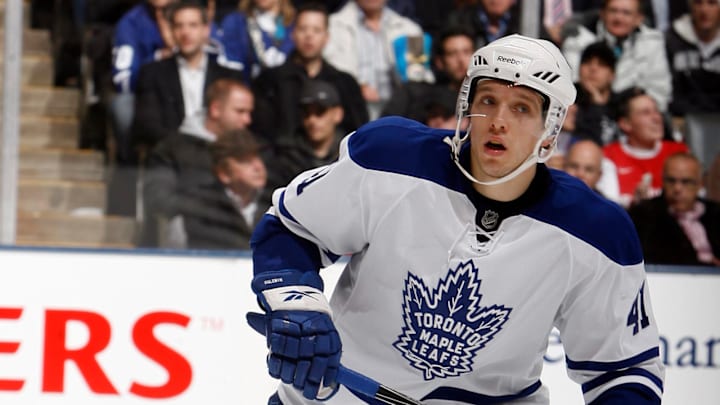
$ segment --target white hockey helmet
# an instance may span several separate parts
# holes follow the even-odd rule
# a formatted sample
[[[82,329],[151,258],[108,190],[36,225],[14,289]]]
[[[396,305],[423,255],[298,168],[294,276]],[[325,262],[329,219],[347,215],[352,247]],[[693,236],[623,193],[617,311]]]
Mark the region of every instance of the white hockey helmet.
[[[545,97],[546,105],[544,129],[534,151],[523,164],[510,174],[501,179],[491,182],[481,182],[470,176],[471,181],[482,184],[496,184],[509,180],[534,163],[545,162],[551,156],[568,109],[575,101],[576,89],[572,81],[571,69],[559,49],[549,41],[515,34],[496,40],[474,52],[467,73],[460,90],[456,106],[457,126],[453,140],[445,140],[451,145],[454,161],[459,165],[459,154],[461,146],[469,138],[471,127],[463,137],[460,130],[462,121],[469,116],[470,103],[476,82],[480,79],[496,79],[531,88]],[[552,141],[548,147],[541,147],[548,140]],[[460,167],[464,174],[468,176],[464,169]]]

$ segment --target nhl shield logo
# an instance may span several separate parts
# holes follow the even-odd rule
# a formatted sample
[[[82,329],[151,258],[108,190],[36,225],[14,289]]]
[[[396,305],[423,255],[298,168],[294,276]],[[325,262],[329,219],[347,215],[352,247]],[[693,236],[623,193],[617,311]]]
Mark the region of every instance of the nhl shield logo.
[[[425,380],[457,376],[472,371],[473,359],[477,351],[485,347],[503,327],[513,309],[500,305],[481,306],[482,295],[480,292],[481,280],[477,279],[478,271],[471,260],[460,264],[443,279],[439,280],[437,288],[433,290],[425,285],[422,279],[409,272],[405,283],[403,308],[404,328],[393,345],[413,367],[423,372]]]
[[[497,212],[490,210],[486,210],[481,220],[481,224],[484,229],[491,230],[495,229],[498,223],[499,215]]]

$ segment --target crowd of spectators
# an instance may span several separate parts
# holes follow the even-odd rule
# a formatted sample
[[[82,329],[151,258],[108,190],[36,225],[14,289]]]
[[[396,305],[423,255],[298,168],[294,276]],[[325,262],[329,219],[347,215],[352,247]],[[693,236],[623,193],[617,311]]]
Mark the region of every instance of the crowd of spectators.
[[[61,0],[73,30],[55,34],[56,50],[79,37],[76,69],[56,70],[56,85],[80,86],[86,94],[80,146],[106,150],[112,168],[107,213],[136,216],[145,230],[139,244],[156,247],[174,238],[158,234],[157,224],[171,225],[186,216],[182,229],[187,247],[234,248],[246,246],[241,243],[188,243],[188,223],[213,224],[213,220],[197,218],[204,203],[209,216],[235,208],[237,216],[225,216],[220,227],[226,233],[234,222],[240,235],[248,235],[254,221],[247,212],[265,208],[273,191],[304,170],[334,161],[342,136],[383,115],[403,115],[433,127],[454,129],[456,96],[474,50],[497,38],[520,32],[523,3],[517,0],[339,0],[322,2],[293,0]],[[632,212],[644,225],[638,224],[644,244],[666,231],[647,230],[648,217],[640,213],[648,207],[675,220],[674,237],[682,240],[690,263],[717,264],[720,242],[714,230],[701,239],[695,226],[685,224],[670,202],[683,186],[697,203],[690,208],[696,218],[715,213],[720,186],[720,150],[714,163],[698,161],[691,153],[703,145],[688,145],[684,120],[696,114],[720,114],[720,5],[718,0],[692,0],[677,2],[634,0],[544,0],[537,9],[537,36],[554,41],[562,50],[573,71],[578,94],[559,139],[559,152],[550,164],[581,178],[587,185]],[[231,188],[228,161],[248,166],[253,175],[238,176]],[[695,165],[692,180],[674,174],[679,165]],[[223,161],[212,159],[214,144],[224,145]],[[68,63],[68,52],[58,52],[57,63]],[[228,99],[234,91],[245,101]],[[186,214],[181,206],[184,199],[190,202]],[[212,197],[198,199],[202,189]]]

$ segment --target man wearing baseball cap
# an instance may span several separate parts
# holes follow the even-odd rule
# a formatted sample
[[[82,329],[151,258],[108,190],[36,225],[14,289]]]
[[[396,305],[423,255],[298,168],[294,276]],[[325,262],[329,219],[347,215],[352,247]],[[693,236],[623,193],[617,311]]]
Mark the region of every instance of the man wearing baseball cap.
[[[302,113],[301,125],[292,135],[279,138],[275,146],[274,157],[268,160],[268,185],[265,189],[271,192],[276,188],[283,186],[303,171],[320,166],[326,165],[337,159],[340,141],[345,133],[339,126],[343,119],[344,112],[339,94],[331,83],[316,79],[306,80],[301,90],[299,101]]]

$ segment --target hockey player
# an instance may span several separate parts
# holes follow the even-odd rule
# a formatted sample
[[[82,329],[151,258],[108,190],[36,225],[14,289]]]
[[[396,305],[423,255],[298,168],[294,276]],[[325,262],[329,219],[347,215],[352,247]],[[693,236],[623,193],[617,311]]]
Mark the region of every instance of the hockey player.
[[[269,374],[283,381],[270,404],[311,404],[316,397],[333,404],[379,403],[334,383],[340,363],[429,404],[469,404],[502,403],[547,404],[550,396],[539,380],[550,330],[555,326],[561,332],[570,377],[580,384],[587,404],[660,404],[665,370],[659,357],[659,337],[652,310],[640,244],[626,212],[562,172],[548,169],[543,162],[550,157],[569,105],[576,98],[570,70],[558,49],[547,41],[512,34],[475,51],[457,100],[457,130],[436,130],[393,116],[365,125],[344,139],[338,162],[303,173],[273,195],[274,207],[259,225],[252,240],[255,275],[251,286],[266,314],[248,313],[250,324],[267,335]],[[318,271],[343,254],[350,257],[328,305]]]

